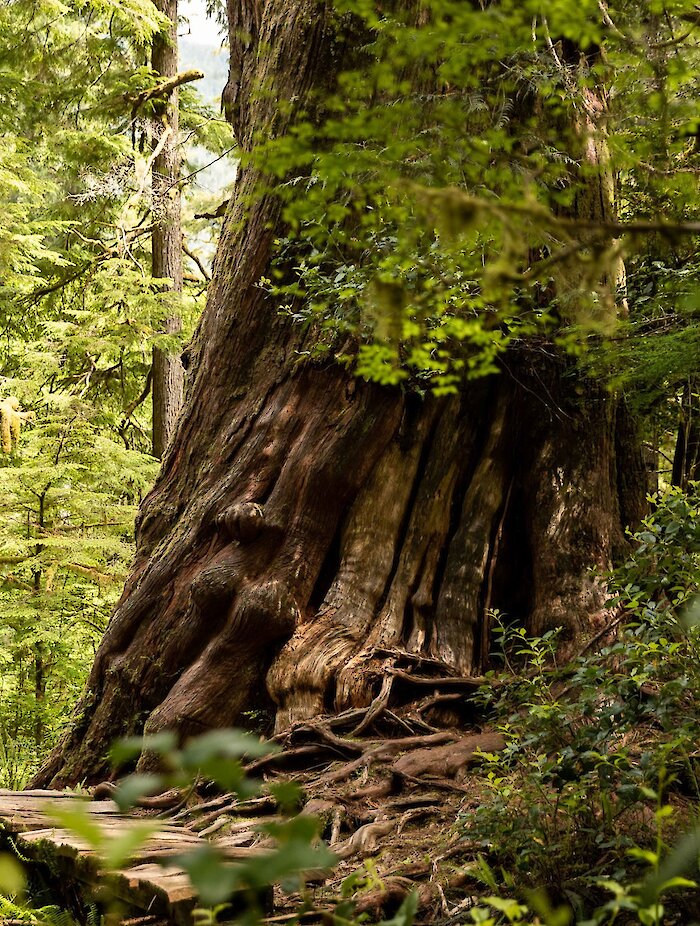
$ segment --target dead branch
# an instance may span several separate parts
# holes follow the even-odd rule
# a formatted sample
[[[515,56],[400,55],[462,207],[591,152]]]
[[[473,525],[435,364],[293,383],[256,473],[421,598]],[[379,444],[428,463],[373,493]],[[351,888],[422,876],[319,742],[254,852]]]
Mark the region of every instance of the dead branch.
[[[162,810],[171,809],[179,804],[189,789],[185,788],[174,788],[157,795],[147,796],[143,796],[137,800],[137,806],[144,808]]]
[[[211,280],[211,275],[207,270],[202,262],[195,252],[191,251],[183,239],[183,251],[187,257],[189,257],[198,268],[203,278],[208,282]]]

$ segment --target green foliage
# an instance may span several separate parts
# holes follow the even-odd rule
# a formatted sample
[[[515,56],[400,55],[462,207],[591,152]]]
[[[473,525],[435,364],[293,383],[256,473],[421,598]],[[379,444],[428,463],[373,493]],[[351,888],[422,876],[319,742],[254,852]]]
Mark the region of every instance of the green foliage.
[[[49,905],[37,908],[32,908],[0,895],[0,915],[4,922],[26,923],[30,926],[76,926],[76,922],[69,912],[54,905]]]
[[[696,743],[700,734],[700,631],[691,605],[700,589],[700,538],[697,494],[670,490],[655,499],[653,512],[632,538],[633,553],[609,578],[618,617],[609,631],[616,638],[598,651],[592,645],[564,667],[556,668],[557,634],[529,640],[521,629],[500,623],[501,651],[506,669],[501,686],[483,692],[492,701],[508,744],[503,754],[487,757],[489,798],[465,824],[487,854],[486,870],[492,873],[490,886],[522,898],[525,887],[536,885],[584,919],[594,910],[590,924],[610,923],[624,911],[631,911],[641,924],[662,923],[664,903],[678,904],[678,889],[694,890],[695,884],[683,879],[697,863],[688,848],[669,853],[669,847],[694,820],[682,797],[699,798]],[[500,909],[507,922],[521,922],[528,911],[512,907]],[[612,899],[602,903],[603,892],[613,893]]]
[[[28,904],[25,895],[26,883],[24,869],[14,856],[0,853],[0,918],[3,922],[26,923],[30,926],[76,926],[76,922],[69,912],[54,905],[47,905],[37,908]]]
[[[0,855],[0,894],[12,896],[17,896],[23,894],[25,887],[25,881],[24,872],[18,861],[11,855],[4,853]]]
[[[147,63],[152,38],[166,23],[150,0],[21,0],[0,5],[0,324],[4,335],[0,349],[0,407],[15,401],[20,433],[5,435],[5,416],[1,414],[0,496],[0,786],[22,786],[56,736],[77,698],[133,555],[134,510],[153,481],[157,465],[151,456],[149,380],[153,347],[177,350],[201,309],[206,281],[194,259],[182,297],[176,300],[150,272],[150,230],[160,205],[150,197],[148,176],[152,114],[135,103],[138,94],[158,81]],[[230,135],[214,111],[188,87],[180,94],[182,143],[220,154],[230,143]],[[181,336],[163,336],[163,321],[175,311],[184,320]],[[210,240],[198,230],[199,242],[190,249],[206,269]],[[185,195],[186,216],[197,206]]]
[[[285,310],[316,333],[309,353],[338,353],[361,375],[381,382],[454,392],[462,378],[493,373],[504,350],[521,348],[533,336],[550,338],[573,350],[611,334],[605,373],[611,362],[625,379],[644,376],[644,363],[635,353],[651,315],[645,269],[652,265],[656,302],[684,333],[686,348],[674,365],[687,371],[697,337],[695,276],[697,237],[635,233],[623,238],[604,222],[664,219],[669,226],[694,218],[697,204],[697,147],[690,142],[697,128],[697,39],[683,19],[695,15],[692,2],[664,6],[663,15],[650,4],[584,2],[468,4],[454,0],[425,0],[418,15],[412,5],[337,0],[338,55],[345,65],[335,85],[308,101],[284,137],[260,138],[251,158],[277,180],[290,232],[278,242],[277,265],[267,285]],[[617,329],[625,287],[620,260],[625,251],[630,256],[629,323]],[[673,348],[660,337],[647,350],[658,351],[657,371]],[[359,349],[343,357],[349,334],[359,338]],[[658,388],[660,379],[648,376],[649,388]]]
[[[700,572],[700,487],[694,483],[687,493],[674,486],[653,499],[653,510],[633,536],[633,553],[613,574],[612,591],[616,593],[615,602],[642,620],[653,617],[661,611],[680,621],[686,616],[686,606],[697,592]]]
[[[680,233],[677,224],[694,220],[698,208],[697,13],[693,0],[636,3],[428,0],[419,5],[336,0],[334,54],[344,57],[340,78],[303,102],[284,138],[267,129],[248,156],[282,197],[286,224],[266,286],[282,311],[313,333],[305,342],[310,358],[333,356],[370,380],[440,393],[456,391],[463,379],[493,373],[506,350],[595,347],[585,359],[595,373],[632,392],[638,409],[647,412],[672,401],[697,367],[697,237]],[[147,64],[149,43],[164,23],[150,0],[18,0],[0,5],[0,375],[0,405],[16,397],[22,432],[3,435],[0,471],[0,785],[22,786],[59,729],[77,694],[131,559],[133,511],[154,477],[145,390],[153,345],[175,349],[181,340],[157,334],[173,309],[184,319],[185,338],[201,306],[205,283],[195,278],[178,303],[149,272],[148,231],[160,204],[149,199],[147,180],[151,110],[135,101],[159,80]],[[485,854],[476,871],[490,893],[470,915],[474,922],[521,922],[534,915],[554,926],[579,907],[601,924],[627,915],[655,924],[686,871],[666,845],[687,824],[677,792],[697,794],[700,681],[695,610],[700,542],[697,495],[672,491],[662,496],[634,540],[634,555],[609,578],[621,625],[614,642],[553,670],[556,634],[533,640],[503,624],[500,648],[506,670],[493,707],[510,744],[503,755],[487,759],[490,800],[467,823]],[[312,820],[294,815],[267,830],[277,847],[267,858],[232,867],[212,850],[178,859],[212,908],[243,891],[252,918],[270,881],[298,885],[301,871],[330,862]],[[241,755],[260,755],[268,746],[228,731],[178,746],[168,737],[146,742],[165,764],[164,773],[126,778],[116,799],[126,809],[142,794],[207,777],[245,797],[261,789],[243,774]],[[182,88],[181,126],[188,140],[222,156],[232,147],[228,128],[189,88]],[[108,868],[121,866],[151,831],[135,828],[111,843],[78,807],[60,821],[85,837]],[[39,915],[8,899],[2,915],[34,922]],[[540,884],[557,903],[524,897],[524,885]],[[406,926],[416,909],[411,897],[389,923]],[[0,857],[0,881],[11,894],[12,864]],[[642,229],[623,236],[605,223],[617,218]],[[279,791],[279,802],[293,810],[296,795]],[[353,914],[341,905],[337,922]]]
[[[268,839],[268,850],[237,863],[230,860],[212,844],[204,843],[196,849],[158,860],[158,864],[186,871],[203,907],[195,911],[195,923],[228,922],[259,924],[273,884],[288,892],[303,890],[305,877],[311,872],[329,868],[337,859],[320,838],[320,820],[299,812],[301,792],[295,783],[282,781],[269,785],[246,777],[241,760],[265,755],[279,748],[238,730],[216,730],[177,746],[177,738],[168,733],[120,741],[111,750],[114,764],[132,763],[142,753],[158,758],[162,770],[156,774],[133,774],[122,779],[115,799],[125,813],[143,796],[176,786],[189,788],[204,781],[233,792],[242,800],[265,793],[275,796],[280,810],[274,821],[257,827]],[[56,823],[79,837],[92,851],[106,877],[126,867],[164,823],[155,818],[133,818],[116,838],[113,829],[103,830],[99,820],[79,798],[52,809]],[[0,855],[0,914],[32,924],[45,923],[49,926],[73,926],[69,915],[55,907],[32,908],[23,901],[24,872],[12,856]],[[378,926],[411,926],[417,911],[417,894],[408,896],[392,918],[384,921]],[[343,899],[335,908],[331,917],[336,926],[354,926],[365,918],[355,919],[352,902]],[[353,893],[362,885],[368,888],[374,885],[368,864],[364,881],[358,877],[346,879],[344,897]],[[306,892],[300,914],[315,910]],[[109,920],[110,903],[108,886],[101,898]]]
[[[134,509],[156,472],[153,458],[127,446],[110,427],[110,412],[72,390],[52,389],[32,374],[30,353],[20,359],[27,365],[5,380],[4,387],[21,396],[21,409],[31,409],[31,419],[25,423],[15,449],[0,456],[0,521],[3,537],[0,554],[2,624],[0,628],[0,743],[5,754],[0,765],[0,782],[10,786],[20,786],[42,753],[46,739],[53,739],[82,688],[85,670],[108,619],[131,561]]]
[[[672,249],[655,242],[655,247],[649,246],[627,262],[628,293],[632,312],[628,320],[621,321],[613,339],[609,340],[598,353],[589,357],[594,374],[609,377],[616,386],[624,388],[635,410],[644,415],[662,409],[695,374],[700,346],[700,327],[698,323],[698,258],[696,241],[692,239],[686,242],[676,242]]]
[[[186,871],[204,909],[196,911],[196,922],[216,922],[219,916],[239,923],[260,923],[266,898],[272,886],[278,884],[287,892],[303,890],[305,876],[312,871],[322,870],[334,864],[336,858],[320,838],[320,820],[300,812],[301,790],[291,781],[268,784],[246,777],[241,760],[266,755],[279,749],[276,745],[262,741],[243,731],[222,729],[209,732],[178,746],[176,735],[165,733],[119,741],[112,749],[112,760],[118,766],[131,763],[144,752],[152,761],[156,756],[162,771],[152,774],[132,774],[121,780],[115,799],[121,810],[126,813],[141,797],[175,787],[192,789],[199,782],[213,783],[245,800],[267,792],[276,798],[282,818],[258,827],[270,840],[270,849],[240,862],[232,862],[214,844],[206,843],[196,849],[162,859],[157,863]],[[106,874],[124,868],[162,824],[156,819],[134,819],[117,838],[101,828],[99,821],[82,802],[77,800],[54,810],[53,816],[60,825],[79,836],[93,851]],[[416,913],[417,897],[411,894],[392,919],[383,922],[381,926],[410,926]],[[340,926],[355,924],[352,903],[342,902],[334,911],[333,922]]]

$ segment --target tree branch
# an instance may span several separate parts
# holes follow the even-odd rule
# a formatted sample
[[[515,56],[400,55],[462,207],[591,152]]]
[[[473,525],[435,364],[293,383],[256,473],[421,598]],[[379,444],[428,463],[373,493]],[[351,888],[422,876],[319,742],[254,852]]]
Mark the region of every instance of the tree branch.
[[[204,278],[208,283],[211,279],[211,276],[204,266],[199,257],[189,249],[183,238],[183,251],[187,257],[189,257],[195,264]]]
[[[224,216],[231,200],[228,199],[219,204],[214,212],[208,213],[195,213],[194,218],[199,219],[209,219],[220,218]]]
[[[172,77],[149,89],[142,92],[135,96],[129,95],[125,95],[125,100],[132,105],[132,117],[133,119],[138,108],[151,100],[167,98],[178,86],[204,78],[204,73],[198,69],[194,69],[177,74]]]
[[[514,215],[520,215],[553,231],[587,231],[613,237],[629,234],[645,234],[656,233],[668,238],[675,238],[682,235],[700,235],[700,221],[688,222],[670,222],[659,220],[644,220],[625,222],[574,219],[554,215],[546,206],[536,202],[501,202],[473,196],[456,187],[448,187],[436,190],[423,187],[417,184],[410,184],[426,204],[451,201],[462,209],[465,226],[473,222],[479,213],[489,214],[505,224],[509,223]]]
[[[135,409],[145,401],[149,394],[151,389],[153,376],[153,370],[151,365],[148,371],[144,388],[141,394],[124,409],[124,423],[130,419]]]

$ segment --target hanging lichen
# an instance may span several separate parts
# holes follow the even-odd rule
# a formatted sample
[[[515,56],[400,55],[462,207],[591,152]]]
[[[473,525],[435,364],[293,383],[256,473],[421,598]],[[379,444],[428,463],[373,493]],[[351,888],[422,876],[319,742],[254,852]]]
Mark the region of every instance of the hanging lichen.
[[[26,415],[19,411],[19,401],[15,396],[10,396],[0,402],[0,441],[3,453],[11,453],[13,448],[17,448],[19,441],[21,430],[22,422]]]

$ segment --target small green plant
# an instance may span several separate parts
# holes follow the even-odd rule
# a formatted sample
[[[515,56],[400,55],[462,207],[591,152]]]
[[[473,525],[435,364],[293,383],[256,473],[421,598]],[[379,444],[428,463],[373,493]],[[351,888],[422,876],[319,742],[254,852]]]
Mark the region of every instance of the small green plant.
[[[56,905],[47,905],[34,908],[27,900],[25,869],[14,856],[8,853],[0,853],[0,923],[25,923],[29,926],[76,926],[76,922],[70,912]],[[94,926],[91,922],[88,926]]]
[[[700,632],[691,605],[700,585],[700,523],[697,494],[671,490],[654,499],[654,511],[631,538],[633,554],[610,575],[612,625],[603,646],[590,646],[564,667],[556,664],[557,636],[553,632],[530,640],[523,629],[497,622],[499,648],[504,666],[499,685],[485,688],[482,696],[492,707],[508,745],[501,754],[486,757],[488,800],[461,824],[479,842],[494,882],[505,898],[499,910],[500,922],[521,922],[529,914],[517,905],[534,885],[578,917],[577,923],[605,924],[629,917],[645,926],[655,926],[664,920],[664,895],[678,888],[672,901],[677,907],[682,893],[695,890],[695,883],[677,871],[657,878],[672,853],[669,848],[695,822],[691,803],[699,798],[697,744],[700,733]],[[495,908],[487,907],[482,921],[489,922]]]

